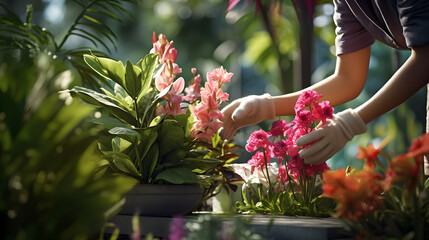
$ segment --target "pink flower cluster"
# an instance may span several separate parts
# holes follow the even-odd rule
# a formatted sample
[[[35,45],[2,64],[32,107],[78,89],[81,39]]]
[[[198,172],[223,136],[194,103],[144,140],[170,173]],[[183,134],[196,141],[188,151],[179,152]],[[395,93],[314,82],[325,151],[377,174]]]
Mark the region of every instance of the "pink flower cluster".
[[[261,130],[253,132],[249,138],[245,147],[248,152],[253,152],[258,150],[249,162],[247,163],[252,166],[252,170],[265,168],[265,159],[270,162],[272,158],[277,158],[280,166],[278,176],[278,180],[284,183],[288,180],[288,175],[292,175],[296,182],[305,177],[313,177],[317,174],[329,169],[327,163],[315,164],[309,164],[305,165],[299,155],[299,151],[301,147],[296,145],[296,140],[301,136],[313,131],[316,125],[320,123],[324,124],[327,119],[333,118],[333,110],[328,101],[318,102],[323,96],[312,90],[309,90],[302,93],[298,99],[295,106],[295,117],[291,124],[282,119],[273,122],[271,129],[267,132]]]
[[[154,31],[152,38],[153,48],[152,52],[159,55],[159,63],[164,65],[162,72],[155,78],[155,85],[158,91],[162,91],[170,87],[169,92],[163,97],[167,100],[165,106],[160,106],[157,110],[158,115],[164,114],[171,115],[182,114],[186,113],[186,108],[181,108],[181,104],[184,100],[191,104],[196,103],[190,106],[191,111],[194,118],[194,123],[191,129],[191,137],[200,139],[204,139],[210,142],[212,138],[223,124],[221,120],[223,116],[219,109],[221,103],[227,101],[229,96],[221,88],[224,83],[229,82],[233,74],[228,72],[222,67],[215,69],[211,72],[208,72],[206,76],[207,80],[203,88],[200,87],[201,77],[197,72],[197,68],[192,68],[193,79],[189,83],[188,87],[184,88],[185,80],[181,77],[174,81],[177,75],[183,72],[175,62],[177,58],[177,50],[172,47],[173,41],[169,42],[164,34],[160,34],[157,39]],[[183,95],[183,90],[187,94]]]
[[[170,91],[164,96],[167,100],[167,104],[165,106],[165,110],[161,105],[158,111],[159,114],[163,114],[167,113],[169,115],[181,114],[186,112],[186,109],[181,109],[180,104],[183,100],[183,96],[182,91],[183,91],[185,82],[183,78],[181,77],[174,81],[175,77],[183,71],[175,62],[177,58],[177,51],[174,47],[172,49],[173,41],[169,42],[164,34],[160,34],[157,39],[154,31],[152,38],[153,48],[152,52],[159,55],[159,63],[165,65],[160,75],[156,77],[155,81],[155,85],[158,91],[162,91],[167,88],[171,86]]]
[[[195,120],[194,124],[191,130],[191,136],[200,139],[204,139],[210,142],[212,137],[219,129],[224,124],[221,120],[223,116],[219,109],[221,103],[228,100],[229,95],[222,90],[221,88],[224,83],[229,82],[233,74],[234,73],[229,73],[221,67],[207,73],[205,87],[201,88],[201,101],[195,106],[191,106],[192,115],[194,116]]]

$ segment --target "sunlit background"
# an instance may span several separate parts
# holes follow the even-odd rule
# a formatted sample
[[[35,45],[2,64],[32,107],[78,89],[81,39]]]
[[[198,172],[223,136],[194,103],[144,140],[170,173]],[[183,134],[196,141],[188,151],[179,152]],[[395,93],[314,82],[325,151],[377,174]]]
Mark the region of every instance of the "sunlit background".
[[[110,44],[111,57],[124,61],[128,59],[135,62],[147,53],[151,47],[152,32],[164,33],[174,44],[179,53],[177,62],[182,67],[184,79],[191,79],[190,67],[196,67],[201,74],[221,65],[234,74],[233,81],[225,88],[230,94],[230,101],[251,94],[261,94],[267,92],[274,96],[295,90],[289,88],[297,70],[294,66],[299,54],[299,23],[292,4],[285,1],[281,9],[282,13],[274,24],[279,36],[279,50],[284,57],[289,74],[282,77],[279,72],[278,58],[269,35],[264,27],[260,14],[254,12],[252,4],[239,4],[230,12],[226,12],[227,0],[144,0],[137,4],[126,4],[122,7],[128,10],[129,16],[122,17],[123,24],[112,21],[111,28],[117,35],[116,47]],[[380,143],[385,137],[390,136],[391,140],[387,147],[392,152],[403,152],[413,138],[423,133],[425,117],[425,89],[420,92],[398,108],[369,124],[368,132],[356,138],[330,160],[329,164],[334,168],[350,165],[359,166],[361,162],[354,160],[358,145],[366,145],[371,142]],[[333,4],[328,1],[323,1],[315,8],[312,76],[311,81],[315,83],[333,72],[335,65],[334,45]],[[397,52],[379,43],[373,45],[367,84],[359,97],[354,100],[336,108],[336,112],[346,108],[358,106],[375,93],[388,79],[399,65],[403,63],[409,55],[408,51]],[[81,8],[74,1],[56,0],[36,0],[31,2],[34,8],[33,21],[53,32],[57,38],[61,38]],[[234,139],[235,143],[244,146],[251,132],[261,128],[267,130],[271,122],[267,121],[258,125],[245,128],[238,132]],[[4,3],[24,18],[26,6],[30,1],[12,0]],[[75,37],[66,43],[66,47],[93,46],[90,42],[82,38]],[[246,162],[250,155],[243,150],[239,162]],[[101,50],[105,51],[102,46],[98,46]],[[291,117],[285,117],[289,122]]]

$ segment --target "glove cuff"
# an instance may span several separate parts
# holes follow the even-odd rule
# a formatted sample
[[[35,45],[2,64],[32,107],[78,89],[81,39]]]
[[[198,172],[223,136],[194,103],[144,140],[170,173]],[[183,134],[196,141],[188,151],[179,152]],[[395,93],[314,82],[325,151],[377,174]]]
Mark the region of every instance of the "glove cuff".
[[[265,101],[267,105],[261,107],[265,108],[265,118],[270,120],[274,120],[276,118],[275,109],[275,104],[274,100],[270,94],[268,93],[266,93],[261,96],[267,100]]]
[[[347,109],[337,114],[336,114],[335,118],[337,119],[339,124],[341,125],[348,140],[350,140],[356,135],[364,133],[368,130],[367,129],[366,125],[362,119],[357,112],[356,112],[352,109]]]

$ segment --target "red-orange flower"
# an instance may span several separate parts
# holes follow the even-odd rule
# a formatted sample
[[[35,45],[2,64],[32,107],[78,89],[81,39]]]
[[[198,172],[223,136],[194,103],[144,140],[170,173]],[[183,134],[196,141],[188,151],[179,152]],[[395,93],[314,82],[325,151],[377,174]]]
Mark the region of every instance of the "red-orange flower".
[[[416,158],[417,164],[417,165],[421,165],[423,162],[423,155],[429,152],[429,133],[421,135],[418,139],[414,140],[408,152],[397,157],[399,157]]]
[[[384,189],[389,190],[394,184],[403,183],[408,190],[411,190],[415,185],[418,179],[419,173],[420,168],[423,163],[423,155],[429,151],[429,134],[425,134],[414,140],[408,152],[397,156],[391,162],[384,181]]]
[[[383,182],[384,189],[387,191],[395,184],[404,183],[408,190],[415,186],[418,176],[419,166],[414,159],[409,157],[405,154],[403,154],[394,158],[389,165],[388,171],[386,172],[386,176]]]
[[[382,175],[371,171],[360,171],[354,174],[347,176],[345,171],[343,168],[335,171],[328,171],[324,173],[323,195],[334,199],[338,202],[336,216],[345,218],[356,221],[362,216],[367,216],[367,214],[375,209],[382,204],[381,196],[380,195],[382,191],[381,183]]]
[[[358,153],[356,156],[356,158],[364,160],[366,160],[364,168],[370,170],[374,170],[375,168],[375,164],[377,160],[382,148],[388,143],[389,139],[387,138],[383,140],[383,141],[378,148],[374,148],[373,144],[369,144],[367,148],[359,146]]]

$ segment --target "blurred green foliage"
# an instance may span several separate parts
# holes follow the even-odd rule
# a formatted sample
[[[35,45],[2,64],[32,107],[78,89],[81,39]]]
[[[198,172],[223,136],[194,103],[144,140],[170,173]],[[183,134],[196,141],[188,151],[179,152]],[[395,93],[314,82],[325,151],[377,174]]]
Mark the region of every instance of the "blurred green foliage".
[[[74,66],[74,58],[83,58],[79,49],[65,50],[66,54],[62,54],[64,50],[56,45],[53,35],[48,31],[32,22],[33,11],[31,6],[27,8],[26,21],[22,21],[15,12],[2,3],[0,19],[0,50],[0,211],[0,239],[87,239],[96,236],[107,218],[117,210],[120,205],[123,194],[131,188],[136,181],[120,176],[104,176],[96,171],[102,160],[96,152],[96,135],[98,130],[86,120],[94,113],[94,108],[72,100],[70,96],[57,93],[80,82],[78,71]]]

